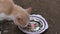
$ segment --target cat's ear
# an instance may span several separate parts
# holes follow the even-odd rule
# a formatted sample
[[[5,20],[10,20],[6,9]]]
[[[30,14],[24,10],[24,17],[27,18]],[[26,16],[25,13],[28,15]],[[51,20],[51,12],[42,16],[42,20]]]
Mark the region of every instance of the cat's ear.
[[[32,7],[30,7],[25,10],[30,14],[32,10]]]

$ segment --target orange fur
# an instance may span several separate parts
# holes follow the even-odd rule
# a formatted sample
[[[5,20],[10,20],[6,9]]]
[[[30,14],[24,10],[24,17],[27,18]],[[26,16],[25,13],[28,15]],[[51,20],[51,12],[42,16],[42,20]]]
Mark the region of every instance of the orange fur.
[[[13,15],[15,19],[12,18],[15,24],[18,25],[22,26],[23,27],[28,23],[29,19],[29,14],[31,10],[31,8],[25,9],[15,4],[14,4],[13,0],[0,0],[0,13],[3,13],[8,16]]]

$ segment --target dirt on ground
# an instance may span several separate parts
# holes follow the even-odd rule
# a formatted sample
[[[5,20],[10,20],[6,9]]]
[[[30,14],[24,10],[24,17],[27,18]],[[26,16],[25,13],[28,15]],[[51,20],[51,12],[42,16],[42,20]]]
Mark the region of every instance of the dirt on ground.
[[[47,21],[49,26],[48,30],[47,30],[43,33],[41,34],[60,34],[60,0],[14,0],[14,2],[18,5],[22,6],[24,8],[32,7],[33,10],[32,10],[31,14],[39,14],[43,16]],[[15,34],[26,34],[24,33],[23,32],[19,30],[20,29],[16,27],[12,29],[14,31],[12,33]],[[14,27],[14,26],[13,25],[13,27]],[[10,33],[10,34],[11,34],[11,33]]]

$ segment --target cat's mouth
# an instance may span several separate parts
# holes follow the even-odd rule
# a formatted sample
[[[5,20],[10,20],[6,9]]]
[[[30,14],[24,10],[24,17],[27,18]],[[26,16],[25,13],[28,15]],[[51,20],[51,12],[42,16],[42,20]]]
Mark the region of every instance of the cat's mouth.
[[[19,26],[24,27],[26,27],[29,23],[29,21],[25,22],[22,20],[22,22],[19,18],[19,20],[16,20]]]
[[[42,26],[40,23],[40,22],[35,21],[31,20],[30,23],[25,27],[21,29],[24,29],[29,32],[34,32],[40,30]]]

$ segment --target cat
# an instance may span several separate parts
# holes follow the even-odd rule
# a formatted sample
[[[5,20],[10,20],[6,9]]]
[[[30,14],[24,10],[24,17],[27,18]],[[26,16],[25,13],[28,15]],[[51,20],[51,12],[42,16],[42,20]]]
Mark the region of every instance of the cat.
[[[0,0],[0,20],[4,20],[5,19],[9,20],[13,20],[16,25],[19,26],[23,27],[27,26],[27,25],[29,21],[29,16],[31,12],[32,8],[31,7],[26,9],[25,9],[20,6],[16,4],[15,4],[13,0]]]

